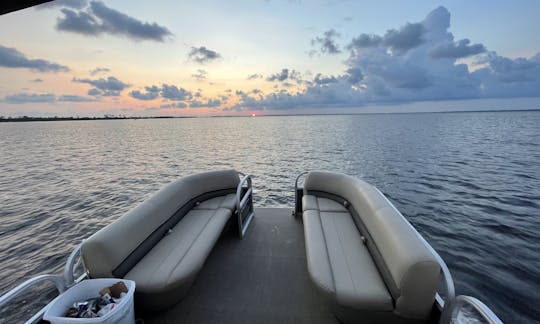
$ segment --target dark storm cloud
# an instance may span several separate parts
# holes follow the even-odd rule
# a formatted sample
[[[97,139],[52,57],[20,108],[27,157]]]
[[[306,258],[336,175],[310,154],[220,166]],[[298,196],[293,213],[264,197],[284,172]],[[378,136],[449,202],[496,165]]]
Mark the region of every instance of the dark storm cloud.
[[[188,55],[188,59],[194,61],[198,63],[203,64],[217,60],[221,58],[221,55],[215,51],[209,49],[204,46],[200,46],[202,47],[191,47],[191,49]]]
[[[23,53],[14,48],[7,47],[0,45],[0,67],[15,68],[26,68],[38,72],[66,72],[70,69],[66,66],[51,62],[46,60],[40,59],[30,59],[26,57]]]
[[[109,34],[127,37],[136,40],[144,40],[163,41],[172,34],[166,27],[153,23],[144,22],[129,16],[119,11],[106,6],[103,2],[97,1],[91,1],[89,7],[84,10],[76,11],[65,8],[61,10],[63,17],[58,18],[56,27],[58,30],[77,33],[92,36],[98,36],[102,34]]]

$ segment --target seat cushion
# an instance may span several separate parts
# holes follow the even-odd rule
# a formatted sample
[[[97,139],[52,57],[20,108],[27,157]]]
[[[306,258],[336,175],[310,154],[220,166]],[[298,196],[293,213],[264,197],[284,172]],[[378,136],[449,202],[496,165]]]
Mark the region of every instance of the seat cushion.
[[[313,209],[318,210],[322,212],[348,212],[344,205],[337,202],[333,200],[327,198],[319,197],[312,195],[304,195],[302,198],[302,202],[303,210],[308,210]]]
[[[328,199],[308,195],[305,199],[320,206],[329,211],[320,211],[316,209],[304,210],[303,216],[306,244],[306,252],[309,272],[312,279],[322,291],[334,297],[339,305],[363,310],[386,311],[393,311],[392,299],[359,233],[349,212],[337,203]]]
[[[236,206],[236,194],[228,194],[228,195],[212,198],[197,204],[194,210],[214,209],[223,208],[231,210],[231,212],[235,210]]]
[[[232,213],[229,208],[219,208],[215,209],[194,209],[188,212],[176,226],[147,254],[128,272],[125,278],[136,281],[138,296],[148,308],[159,309],[175,303],[186,293],[211,251]]]

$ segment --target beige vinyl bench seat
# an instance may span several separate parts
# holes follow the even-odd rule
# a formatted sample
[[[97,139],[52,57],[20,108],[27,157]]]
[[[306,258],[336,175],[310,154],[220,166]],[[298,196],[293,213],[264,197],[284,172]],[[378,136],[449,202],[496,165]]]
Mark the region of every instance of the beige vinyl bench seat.
[[[308,272],[315,286],[329,298],[335,307],[337,316],[344,322],[421,322],[428,319],[435,300],[435,296],[440,273],[440,267],[436,259],[411,225],[376,188],[363,181],[339,173],[323,172],[311,172],[306,176],[302,206]]]
[[[237,172],[233,170],[209,172],[185,177],[165,187],[131,211],[93,235],[82,244],[82,256],[91,278],[114,277],[130,279],[136,282],[136,302],[141,307],[152,310],[164,309],[176,303],[186,294],[236,208],[236,191],[240,180]]]
[[[304,197],[305,204],[303,216],[305,229],[306,250],[308,248],[308,267],[313,280],[329,294],[335,295],[338,302],[342,305],[354,308],[387,311],[393,311],[392,299],[367,248],[362,241],[362,237],[358,231],[350,214],[343,206],[330,199],[308,195]]]

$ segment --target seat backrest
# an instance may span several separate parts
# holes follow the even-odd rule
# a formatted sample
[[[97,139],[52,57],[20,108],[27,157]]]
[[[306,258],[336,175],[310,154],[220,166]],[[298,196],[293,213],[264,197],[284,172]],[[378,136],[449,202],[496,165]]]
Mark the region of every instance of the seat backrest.
[[[354,219],[361,233],[366,239],[366,245],[385,283],[395,302],[395,312],[403,317],[412,318],[427,318],[433,305],[440,274],[440,266],[435,258],[417,232],[410,224],[379,190],[364,181],[343,174],[330,172],[310,172],[307,176],[304,183],[304,194],[326,196],[346,205]]]
[[[167,232],[171,228],[198,202],[218,196],[235,192],[239,181],[238,173],[234,170],[225,170],[202,173],[184,177],[166,186],[126,214],[100,230],[83,242],[81,253],[85,266],[93,278],[102,277],[122,277],[156,245]]]

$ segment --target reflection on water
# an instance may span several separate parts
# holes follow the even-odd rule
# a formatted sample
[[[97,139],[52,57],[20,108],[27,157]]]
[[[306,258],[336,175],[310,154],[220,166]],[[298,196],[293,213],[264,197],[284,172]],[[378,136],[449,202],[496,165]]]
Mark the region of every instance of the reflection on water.
[[[305,170],[333,170],[360,177],[378,186],[441,254],[455,277],[458,292],[479,297],[507,322],[528,321],[540,318],[540,313],[535,307],[540,304],[540,256],[537,249],[540,238],[540,112],[535,112],[468,113],[226,118],[16,123],[1,123],[0,129],[0,292],[36,274],[60,270],[67,255],[78,242],[125,213],[165,184],[185,175],[208,170],[231,168],[254,175],[255,201],[256,206],[292,206],[295,175]]]

